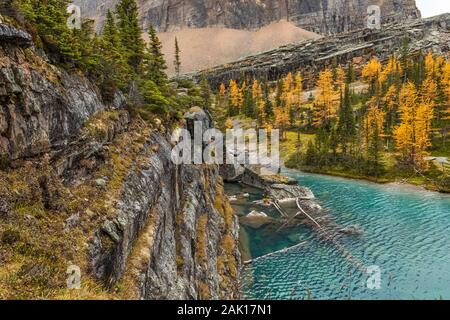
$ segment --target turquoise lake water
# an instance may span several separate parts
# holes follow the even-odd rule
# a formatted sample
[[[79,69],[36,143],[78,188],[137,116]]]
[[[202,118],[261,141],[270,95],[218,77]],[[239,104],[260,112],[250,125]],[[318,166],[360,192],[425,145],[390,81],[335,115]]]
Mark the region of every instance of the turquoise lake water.
[[[303,226],[277,233],[267,228],[255,230],[246,228],[250,251],[254,258],[295,244],[302,243],[300,247],[290,251],[261,259],[244,268],[242,275],[243,295],[248,299],[450,299],[450,196],[421,190],[417,188],[392,185],[379,185],[367,182],[326,176],[287,171],[285,173],[295,178],[303,185],[311,188],[322,205],[327,208],[338,223],[343,226],[358,225],[364,230],[363,236],[353,236],[340,239],[340,243],[367,267],[375,265],[379,267],[381,272],[381,289],[369,289],[367,285],[368,275],[359,270],[340,254],[332,244],[322,241],[309,227]],[[242,214],[252,209],[252,204],[233,205]],[[261,198],[261,193],[251,192],[251,200]]]

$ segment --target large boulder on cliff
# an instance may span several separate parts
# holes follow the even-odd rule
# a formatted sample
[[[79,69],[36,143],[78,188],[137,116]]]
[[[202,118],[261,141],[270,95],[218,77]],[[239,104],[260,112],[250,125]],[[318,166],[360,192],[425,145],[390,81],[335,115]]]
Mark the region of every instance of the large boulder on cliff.
[[[208,129],[209,129],[213,127],[213,123],[212,118],[208,111],[203,110],[199,107],[192,107],[189,111],[184,114],[184,118],[186,122],[186,128],[189,132],[193,140],[194,136],[195,123],[200,123],[201,125],[202,130],[202,134]]]

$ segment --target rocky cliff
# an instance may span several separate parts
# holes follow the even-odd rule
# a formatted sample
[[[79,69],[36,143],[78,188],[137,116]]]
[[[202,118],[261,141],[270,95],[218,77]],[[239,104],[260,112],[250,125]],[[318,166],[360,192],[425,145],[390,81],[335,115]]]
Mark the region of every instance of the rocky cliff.
[[[281,19],[291,21],[300,27],[317,33],[330,34],[351,30],[365,26],[368,5],[380,5],[383,23],[421,17],[414,0],[287,0],[138,0],[142,24],[145,29],[150,25],[155,26],[160,32],[171,31],[187,27],[192,28],[200,28],[216,26],[238,29],[255,29]],[[80,5],[84,15],[97,19],[100,27],[104,20],[107,9],[113,9],[119,0],[108,1],[102,0],[75,0],[76,4]]]
[[[33,47],[28,34],[0,23],[0,299],[13,298],[53,298],[196,299],[239,298],[238,281],[240,266],[240,256],[237,245],[238,225],[224,192],[217,166],[175,166],[170,159],[171,146],[167,130],[158,119],[144,121],[137,117],[131,117],[124,105],[123,97],[118,92],[114,103],[105,106],[95,85],[82,76],[67,72],[48,63]],[[69,290],[67,285],[77,280],[71,277],[76,270],[80,270],[81,290]]]
[[[450,13],[435,17],[387,24],[380,30],[373,30],[361,29],[333,36],[329,36],[316,40],[309,40],[280,47],[269,51],[243,58],[237,61],[205,70],[192,76],[198,80],[203,72],[214,87],[218,87],[222,83],[228,83],[230,79],[241,79],[254,78],[275,80],[289,72],[301,70],[306,80],[313,79],[325,67],[337,63],[345,65],[352,60],[357,72],[373,55],[385,61],[393,53],[400,54],[405,47],[408,54],[412,55],[421,51],[431,50],[445,53],[450,51]]]

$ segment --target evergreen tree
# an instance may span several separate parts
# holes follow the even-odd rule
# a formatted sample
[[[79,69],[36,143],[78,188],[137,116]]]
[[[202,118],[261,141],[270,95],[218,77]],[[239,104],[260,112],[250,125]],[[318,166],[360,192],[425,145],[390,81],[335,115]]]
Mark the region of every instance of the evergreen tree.
[[[175,47],[174,62],[175,72],[178,77],[180,74],[180,69],[181,65],[180,54],[181,53],[178,42],[177,38],[175,36]]]
[[[151,80],[146,80],[143,86],[143,96],[146,109],[147,107],[151,112],[155,112],[164,115],[168,114],[168,109],[170,104],[169,100],[165,97],[156,84]]]
[[[101,83],[101,87],[103,88],[104,96],[107,100],[112,100],[115,89],[118,88],[124,90],[128,87],[130,81],[133,77],[133,70],[128,64],[127,58],[125,57],[119,32],[113,14],[108,10],[105,24],[100,41],[101,61],[101,65],[103,76]]]
[[[118,27],[120,35],[120,38],[124,55],[130,65],[136,74],[139,74],[140,65],[144,57],[144,52],[145,46],[144,41],[142,38],[142,30],[139,24],[138,15],[138,7],[135,0],[120,0],[120,1],[116,8],[116,12],[118,17]]]
[[[155,82],[159,86],[163,89],[167,84],[167,76],[165,72],[167,68],[162,51],[162,44],[157,36],[156,31],[151,25],[149,31],[149,36],[150,42],[147,51],[145,66],[145,77]]]
[[[346,83],[344,91],[344,97],[342,100],[342,93],[341,96],[341,100],[340,104],[338,121],[337,130],[337,134],[339,138],[341,144],[343,157],[345,158],[347,154],[348,146],[354,140],[356,132],[354,115],[353,110],[351,103],[349,85]]]
[[[202,73],[200,81],[200,87],[202,102],[203,106],[202,107],[209,110],[212,102],[212,91],[208,81],[204,73]]]

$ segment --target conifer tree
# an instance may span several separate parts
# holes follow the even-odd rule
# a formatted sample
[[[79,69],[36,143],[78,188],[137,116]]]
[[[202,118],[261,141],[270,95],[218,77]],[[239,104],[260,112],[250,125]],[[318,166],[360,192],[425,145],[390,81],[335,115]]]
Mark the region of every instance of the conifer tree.
[[[339,115],[337,127],[337,134],[339,138],[341,145],[342,150],[342,154],[344,158],[346,157],[348,148],[350,143],[354,140],[356,132],[354,115],[350,97],[350,92],[349,85],[346,83],[344,91],[344,97],[342,100],[342,92],[341,95],[341,99],[339,111]]]
[[[208,81],[205,74],[203,72],[201,75],[200,84],[200,88],[202,101],[203,107],[204,108],[208,110],[210,108],[212,101],[211,97],[212,95],[212,91]]]
[[[232,79],[230,80],[229,89],[229,104],[230,108],[229,112],[229,116],[233,116],[239,114],[241,106],[240,103],[240,91],[236,81]]]
[[[149,31],[149,43],[146,54],[145,65],[145,77],[153,81],[164,90],[167,83],[167,76],[165,72],[167,67],[162,51],[162,45],[159,39],[153,26],[150,26]]]
[[[337,111],[337,93],[334,89],[332,71],[331,69],[326,69],[320,73],[318,82],[317,83],[317,94],[314,105],[314,124],[317,126],[325,125],[329,123],[331,119],[335,118]]]
[[[116,8],[116,11],[118,19],[118,27],[123,50],[124,50],[124,55],[130,65],[136,74],[139,74],[139,69],[144,56],[145,45],[142,36],[142,29],[139,24],[138,15],[138,7],[135,0],[120,0],[120,1]]]
[[[180,53],[181,53],[178,42],[177,37],[175,37],[175,47],[174,62],[175,72],[178,77],[180,74],[181,62]]]
[[[417,170],[422,171],[427,169],[428,164],[424,159],[428,154],[426,150],[430,145],[429,131],[431,127],[431,121],[432,117],[429,106],[420,102],[415,86],[412,82],[404,83],[400,93],[399,106],[401,124],[395,130],[395,134],[396,148],[401,152],[401,162],[406,165],[412,167]]]
[[[103,78],[101,85],[104,91],[107,90],[106,97],[110,100],[116,87],[124,91],[127,88],[128,84],[132,77],[133,70],[128,64],[126,57],[124,57],[124,50],[123,50],[119,32],[112,12],[109,9],[107,12],[105,26],[104,26],[100,41],[101,63]]]
[[[374,176],[378,177],[381,172],[382,168],[381,159],[382,141],[381,136],[383,132],[384,116],[384,112],[378,108],[373,105],[369,110],[367,116],[367,133],[368,137],[367,148],[367,156],[368,172]]]

